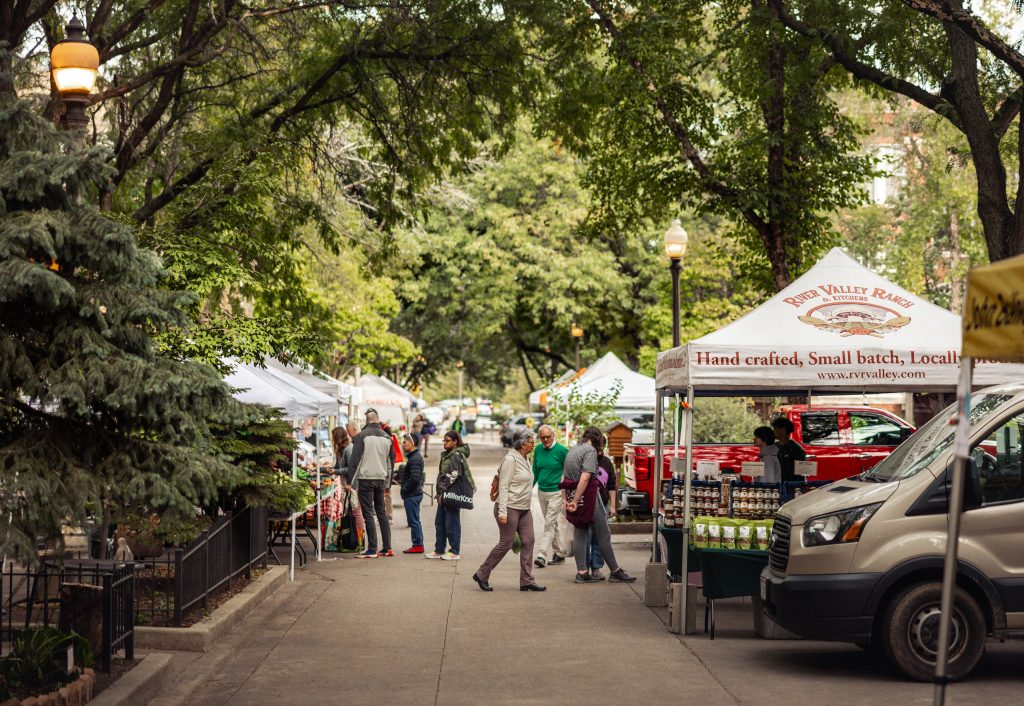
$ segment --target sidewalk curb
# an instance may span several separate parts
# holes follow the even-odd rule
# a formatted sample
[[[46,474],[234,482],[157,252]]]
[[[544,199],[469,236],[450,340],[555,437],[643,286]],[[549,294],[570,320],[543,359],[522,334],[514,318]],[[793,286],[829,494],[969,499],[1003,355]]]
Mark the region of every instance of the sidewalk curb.
[[[147,703],[159,693],[170,670],[172,655],[165,653],[150,653],[141,659],[139,663],[107,688],[90,702],[90,706],[133,706]]]
[[[135,647],[139,649],[181,651],[188,652],[208,652],[214,644],[279,588],[287,580],[288,566],[271,566],[264,574],[218,608],[207,620],[187,628],[161,627],[136,627],[135,632]]]

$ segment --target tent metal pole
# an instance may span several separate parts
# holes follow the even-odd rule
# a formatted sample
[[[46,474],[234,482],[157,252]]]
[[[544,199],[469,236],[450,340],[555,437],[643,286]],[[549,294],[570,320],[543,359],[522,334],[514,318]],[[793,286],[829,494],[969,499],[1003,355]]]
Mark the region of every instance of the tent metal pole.
[[[294,582],[295,560],[296,530],[296,517],[294,511],[291,517],[290,526],[291,542],[289,580]],[[292,481],[297,480],[297,458],[298,448],[296,447],[292,453]]]
[[[952,484],[948,510],[949,516],[947,542],[944,564],[941,597],[941,608],[935,674],[934,706],[942,706],[945,702],[946,684],[948,680],[947,661],[953,611],[957,569],[958,565],[957,558],[965,474],[970,448],[970,434],[969,421],[972,362],[969,357],[962,357],[960,363],[960,374],[958,388],[958,409]]]
[[[314,495],[316,503],[316,510],[317,532],[316,537],[317,545],[317,561],[322,561],[322,549],[323,539],[321,509],[321,476],[320,461],[322,441],[321,434],[322,423],[321,418],[318,413],[317,421],[316,450],[316,489]]]
[[[684,511],[684,518],[682,530],[681,569],[681,601],[680,612],[682,616],[680,633],[686,634],[686,612],[688,604],[688,545],[691,517],[692,463],[694,389],[692,385],[687,387],[687,401],[685,437]]]
[[[661,562],[658,529],[658,515],[661,504],[661,471],[663,460],[662,436],[663,428],[663,404],[664,398],[661,390],[656,390],[655,425],[655,447],[654,466],[651,470],[653,480],[652,519],[652,562]]]

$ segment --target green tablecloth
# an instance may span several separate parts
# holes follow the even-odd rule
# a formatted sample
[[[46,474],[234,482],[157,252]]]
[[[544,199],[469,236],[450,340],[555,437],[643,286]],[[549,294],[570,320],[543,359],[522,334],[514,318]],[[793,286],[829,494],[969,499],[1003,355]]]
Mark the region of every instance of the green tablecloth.
[[[666,555],[663,559],[667,562],[667,572],[674,577],[679,577],[681,573],[681,567],[682,529],[659,527],[659,531],[666,541]],[[701,569],[694,549],[690,547],[688,553],[688,570],[693,572]]]
[[[768,564],[768,552],[760,550],[744,550],[701,548],[693,548],[692,552],[697,556],[703,576],[703,593],[705,597],[715,599],[759,594],[760,571]]]

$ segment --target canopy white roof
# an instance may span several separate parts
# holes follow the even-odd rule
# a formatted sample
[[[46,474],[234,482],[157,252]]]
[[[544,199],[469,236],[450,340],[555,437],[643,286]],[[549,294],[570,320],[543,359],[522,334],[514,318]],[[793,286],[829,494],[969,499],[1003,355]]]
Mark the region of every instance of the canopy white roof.
[[[320,392],[336,399],[338,403],[347,403],[351,394],[351,387],[346,383],[340,381],[307,365],[287,365],[271,357],[267,357],[264,362],[268,370],[277,371],[297,379]]]
[[[575,384],[578,388],[581,394],[595,393],[600,394],[610,393],[619,381],[621,388],[615,409],[652,409],[656,406],[655,380],[632,370],[621,361],[614,353],[608,352],[591,366],[585,369],[576,380],[568,382],[549,390],[549,398],[558,397],[564,399]]]
[[[282,374],[276,376],[267,370],[229,359],[228,363],[234,366],[234,371],[225,377],[225,381],[230,387],[235,388],[234,396],[242,402],[260,404],[281,409],[285,418],[290,419],[337,413],[337,403],[334,399]]]
[[[953,391],[956,386],[961,345],[961,318],[907,291],[856,262],[837,247],[791,285],[742,318],[706,336],[658,355],[656,379],[658,389],[682,390],[691,385],[702,394],[756,394],[762,392],[803,395],[808,392],[917,391]],[[975,367],[974,384],[980,387],[1024,378],[1024,366],[981,362]]]
[[[530,405],[540,405],[545,394],[550,392],[551,389],[556,388],[566,383],[576,376],[577,371],[573,370],[567,370],[549,386],[531,392],[529,396],[529,401]]]
[[[397,384],[385,378],[370,374],[365,374],[360,377],[358,385],[363,391],[363,405],[368,407],[379,406],[392,406],[404,409],[410,409],[416,397]]]

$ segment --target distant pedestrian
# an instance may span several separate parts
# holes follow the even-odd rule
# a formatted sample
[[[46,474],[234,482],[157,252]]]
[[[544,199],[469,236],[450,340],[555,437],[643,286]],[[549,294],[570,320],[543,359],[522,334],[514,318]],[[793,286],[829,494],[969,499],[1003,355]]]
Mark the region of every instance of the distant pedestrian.
[[[593,539],[611,570],[608,580],[618,582],[633,582],[637,580],[619,566],[612,547],[608,519],[600,493],[594,493],[594,507],[589,523],[575,526],[574,539],[574,555],[577,571],[575,582],[580,583],[594,583],[601,580],[592,576],[587,566],[588,527],[593,529]],[[586,495],[587,486],[598,481],[596,477],[598,466],[598,449],[603,443],[603,435],[597,427],[588,427],[584,432],[579,443],[569,451],[564,465],[563,484],[573,484],[573,501],[568,500],[568,490],[563,489],[565,507],[567,514],[576,513],[580,502]]]
[[[458,433],[461,437],[465,432],[465,423],[461,419],[460,415],[453,420],[450,430]]]
[[[435,520],[435,550],[424,557],[428,559],[458,560],[460,556],[461,532],[460,508],[454,507],[447,507],[443,500],[443,492],[439,491]],[[459,433],[455,431],[447,431],[443,438],[444,451],[440,457],[438,477],[434,487],[440,490],[442,477],[447,477],[447,481],[453,481],[464,474],[475,492],[475,484],[469,465],[470,447],[464,443]]]
[[[341,486],[345,493],[352,493],[351,475],[354,470],[349,468],[352,451],[352,439],[358,432],[358,428],[353,422],[349,422],[345,428],[335,427],[332,431],[331,440],[335,458],[335,473],[338,477]],[[342,507],[351,508],[351,514],[356,523],[356,533],[361,538],[365,533],[365,522],[358,502],[346,503],[347,498],[342,497]]]
[[[615,517],[617,500],[616,493],[617,488],[616,473],[613,461],[604,452],[607,441],[602,437],[601,443],[598,449],[598,464],[597,479],[600,484],[598,491],[603,501],[609,519]],[[598,545],[593,540],[593,526],[588,528],[588,550],[587,565],[592,577],[602,580],[606,578],[601,571],[605,564]],[[601,510],[596,507],[595,512]]]
[[[538,490],[538,497],[543,523],[543,532],[534,563],[538,568],[565,562],[565,557],[571,553],[571,537],[565,516],[559,484],[562,480],[563,468],[568,449],[555,441],[555,431],[551,426],[543,425],[538,430],[540,445],[535,448],[533,454],[532,471]]]
[[[775,438],[775,443],[778,449],[778,460],[780,465],[782,482],[793,481],[804,481],[803,476],[795,474],[795,461],[805,461],[807,457],[805,450],[796,442],[792,440],[791,436],[795,430],[793,422],[786,417],[778,417],[771,423]]]
[[[403,436],[403,450],[407,453],[400,491],[411,532],[411,538],[412,546],[402,553],[409,554],[419,554],[424,552],[422,528],[420,520],[420,507],[423,496],[424,463],[422,455],[418,449],[420,440],[415,432]]]
[[[764,465],[764,473],[760,480],[766,483],[780,483],[782,476],[782,472],[778,456],[779,450],[775,443],[775,435],[771,427],[763,426],[754,429],[754,443],[759,449],[760,460]]]
[[[377,411],[371,409],[366,412],[366,427],[353,439],[353,449],[349,464],[349,469],[354,469],[351,483],[357,490],[360,505],[366,526],[366,548],[359,558],[388,557],[392,556],[390,527],[385,506],[385,491],[389,487],[394,464],[395,454],[390,435],[382,430]],[[377,550],[378,545],[377,528],[374,522],[374,515],[380,528],[381,550]]]
[[[431,436],[437,433],[437,428],[434,422],[429,419],[425,419],[425,421],[421,437],[422,443],[422,451],[424,459],[428,458],[429,452],[429,442]]]
[[[516,433],[513,439],[513,449],[506,454],[499,467],[499,479],[497,509],[497,518],[499,525],[499,541],[473,576],[474,580],[482,590],[488,592],[493,590],[489,583],[489,577],[494,569],[512,548],[515,534],[519,535],[522,545],[520,552],[520,591],[545,591],[545,587],[537,584],[532,574],[532,562],[535,537],[531,509],[534,477],[528,457],[535,444],[534,434],[526,429]]]

